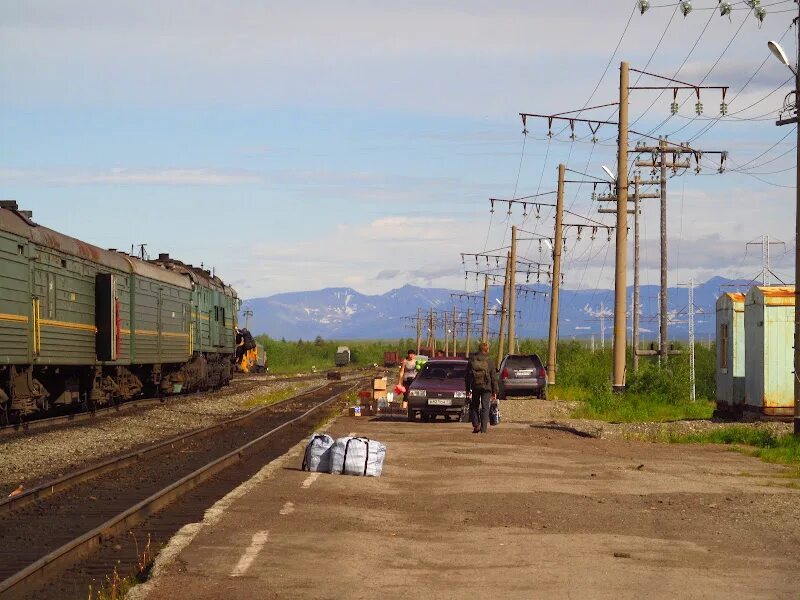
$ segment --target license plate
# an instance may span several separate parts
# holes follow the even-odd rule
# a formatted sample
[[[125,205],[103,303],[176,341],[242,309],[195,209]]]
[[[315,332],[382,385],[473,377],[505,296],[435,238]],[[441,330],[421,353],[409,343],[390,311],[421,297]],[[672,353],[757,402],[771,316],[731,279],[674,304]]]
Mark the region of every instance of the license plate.
[[[451,406],[452,404],[452,400],[450,399],[429,399],[428,401],[428,405],[445,406]]]
[[[515,372],[515,376],[518,377],[531,377],[534,371],[530,370],[519,370]]]

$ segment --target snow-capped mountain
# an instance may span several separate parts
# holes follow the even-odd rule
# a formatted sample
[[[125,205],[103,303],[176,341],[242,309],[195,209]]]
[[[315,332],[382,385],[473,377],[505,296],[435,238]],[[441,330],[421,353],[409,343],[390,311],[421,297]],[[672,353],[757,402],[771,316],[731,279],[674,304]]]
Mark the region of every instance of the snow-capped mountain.
[[[402,317],[415,317],[419,306],[424,314],[432,308],[437,312],[450,311],[455,303],[462,321],[468,307],[473,309],[475,322],[479,321],[482,308],[482,294],[471,299],[453,296],[464,292],[439,288],[423,288],[407,285],[380,295],[365,295],[351,288],[330,288],[314,291],[283,293],[264,298],[254,298],[243,302],[243,312],[248,309],[253,313],[249,320],[250,329],[256,334],[265,333],[275,338],[298,339],[312,339],[318,335],[326,339],[389,338],[411,337],[415,336],[415,323]],[[609,339],[613,324],[613,290],[574,290],[562,289],[561,294],[560,335],[561,339],[586,338],[594,334],[599,341],[601,324],[605,325],[606,335]],[[721,293],[736,289],[745,290],[748,282],[736,281],[716,277],[695,287],[695,324],[698,337],[702,339],[714,334],[715,300]],[[549,297],[544,295],[520,294],[517,301],[517,335],[529,337],[546,337],[548,326]],[[684,287],[669,288],[670,338],[685,339],[688,331],[688,289]],[[658,286],[641,286],[642,305],[641,318],[642,340],[655,339],[657,335]],[[502,298],[502,288],[494,286],[490,290],[490,313],[495,313]],[[549,285],[529,286],[543,293],[549,292]],[[494,315],[489,329],[498,328],[497,319]],[[632,302],[632,288],[628,288],[629,306]],[[245,317],[240,314],[240,323],[245,323]]]

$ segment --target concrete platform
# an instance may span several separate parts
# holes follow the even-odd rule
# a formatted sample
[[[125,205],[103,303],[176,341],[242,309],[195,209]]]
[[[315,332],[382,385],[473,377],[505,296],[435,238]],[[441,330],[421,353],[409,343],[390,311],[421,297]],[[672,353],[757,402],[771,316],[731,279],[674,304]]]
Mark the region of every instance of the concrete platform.
[[[128,596],[153,600],[243,598],[671,598],[797,598],[800,542],[800,494],[781,473],[782,469],[720,448],[597,440],[542,427],[502,424],[487,435],[472,435],[470,425],[451,423],[428,424],[341,418],[330,427],[333,437],[355,432],[385,442],[389,450],[382,478],[312,475],[299,470],[302,448],[297,447],[209,510],[203,523],[186,526],[160,555],[153,579]]]

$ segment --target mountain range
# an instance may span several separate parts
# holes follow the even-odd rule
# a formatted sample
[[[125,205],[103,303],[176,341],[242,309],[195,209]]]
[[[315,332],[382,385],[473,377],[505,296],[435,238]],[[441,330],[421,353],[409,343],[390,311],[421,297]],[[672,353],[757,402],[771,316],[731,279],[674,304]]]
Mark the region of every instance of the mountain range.
[[[298,339],[313,339],[317,336],[327,339],[395,339],[415,336],[417,307],[421,307],[424,317],[432,309],[438,313],[457,307],[460,321],[464,321],[467,309],[472,308],[475,331],[479,331],[482,308],[482,293],[468,297],[463,291],[439,288],[426,288],[407,285],[379,295],[367,295],[350,288],[327,288],[322,290],[284,293],[243,301],[242,311],[249,309],[253,313],[248,319],[240,314],[240,323],[248,322],[249,329],[255,334],[267,334],[273,338]],[[561,289],[560,338],[587,339],[593,335],[599,345],[603,336],[610,342],[613,325],[613,290],[577,290]],[[715,303],[718,296],[726,291],[745,290],[751,282],[716,277],[694,287],[695,328],[698,339],[704,341],[713,337],[715,329]],[[517,335],[523,337],[546,338],[548,329],[549,301],[549,285],[530,285],[528,294],[520,293],[517,300]],[[688,339],[688,287],[668,289],[670,318],[669,335],[671,339]],[[657,338],[658,286],[641,286],[641,338],[646,341]],[[499,328],[499,318],[496,313],[502,299],[502,287],[493,285],[490,289],[490,331]],[[427,338],[427,320],[423,317],[423,338]],[[628,306],[632,305],[632,288],[628,287]],[[601,325],[605,326],[605,336],[601,335]]]

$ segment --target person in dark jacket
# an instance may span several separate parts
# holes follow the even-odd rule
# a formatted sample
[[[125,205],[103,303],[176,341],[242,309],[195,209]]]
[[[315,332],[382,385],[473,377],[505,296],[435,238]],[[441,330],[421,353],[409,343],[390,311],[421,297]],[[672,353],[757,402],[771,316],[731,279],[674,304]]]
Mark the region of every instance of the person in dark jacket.
[[[471,398],[470,403],[470,416],[473,427],[473,433],[486,433],[488,429],[490,411],[492,402],[496,402],[498,390],[497,372],[494,361],[488,354],[488,344],[484,342],[480,344],[479,351],[470,357],[465,377],[466,389]]]

